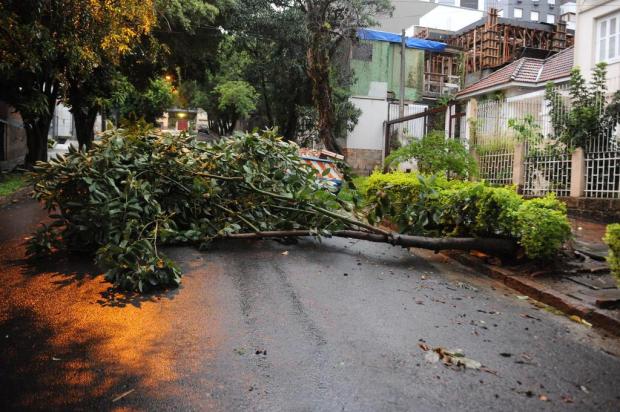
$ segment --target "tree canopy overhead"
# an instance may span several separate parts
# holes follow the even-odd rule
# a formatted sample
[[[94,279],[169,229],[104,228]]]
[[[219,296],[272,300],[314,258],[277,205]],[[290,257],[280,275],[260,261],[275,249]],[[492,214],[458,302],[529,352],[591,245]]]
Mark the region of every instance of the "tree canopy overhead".
[[[71,86],[74,91],[80,89],[80,83],[87,83],[98,68],[112,62],[118,62],[124,54],[128,53],[137,39],[150,31],[154,23],[153,0],[91,0],[86,2],[75,0],[7,0],[0,4],[0,60],[0,97],[16,108],[21,114],[26,128],[28,144],[27,163],[47,159],[47,134],[56,102]],[[95,85],[88,85],[84,90],[94,89]]]

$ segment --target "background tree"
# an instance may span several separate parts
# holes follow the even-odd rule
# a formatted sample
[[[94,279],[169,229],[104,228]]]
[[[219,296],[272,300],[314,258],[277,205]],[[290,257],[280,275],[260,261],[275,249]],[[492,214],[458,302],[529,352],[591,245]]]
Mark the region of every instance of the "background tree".
[[[65,99],[70,108],[74,118],[79,147],[90,147],[94,137],[93,128],[97,113],[103,109],[103,103],[111,94],[111,85],[116,67],[120,64],[122,56],[132,51],[134,46],[141,37],[149,33],[155,23],[153,0],[146,1],[138,0],[108,1],[91,1],[75,10],[72,20],[78,35],[74,42],[65,72],[66,92]]]
[[[379,13],[390,11],[391,5],[389,0],[295,0],[305,15],[306,28],[309,33],[309,42],[306,55],[307,61],[307,72],[312,84],[312,97],[318,113],[318,126],[320,139],[328,150],[340,152],[339,145],[335,142],[334,131],[336,120],[332,76],[332,58],[346,39],[354,40],[357,29],[367,27],[373,23],[373,16]]]
[[[612,138],[614,128],[620,115],[620,91],[616,91],[608,102],[606,82],[606,63],[601,62],[592,71],[592,79],[588,85],[578,68],[574,68],[571,72],[569,87],[570,105],[566,104],[564,98],[552,83],[547,84],[545,96],[550,110],[550,115],[555,137],[568,147],[573,148],[580,147],[587,148],[587,144],[593,140],[603,137]]]

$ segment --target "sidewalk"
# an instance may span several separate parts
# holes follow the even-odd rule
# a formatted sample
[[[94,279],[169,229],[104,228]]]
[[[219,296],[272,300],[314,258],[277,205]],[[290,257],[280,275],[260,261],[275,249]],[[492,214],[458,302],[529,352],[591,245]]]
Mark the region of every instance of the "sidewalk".
[[[465,253],[451,252],[445,253],[450,257],[491,277],[522,293],[525,297],[541,302],[563,312],[574,320],[580,322],[584,320],[607,331],[620,336],[620,290],[610,272],[605,257],[609,250],[602,240],[607,225],[579,218],[570,218],[574,237],[572,244],[575,252],[566,251],[563,259],[559,259],[544,268],[539,265],[524,264],[508,266],[494,265],[491,259],[485,260]]]

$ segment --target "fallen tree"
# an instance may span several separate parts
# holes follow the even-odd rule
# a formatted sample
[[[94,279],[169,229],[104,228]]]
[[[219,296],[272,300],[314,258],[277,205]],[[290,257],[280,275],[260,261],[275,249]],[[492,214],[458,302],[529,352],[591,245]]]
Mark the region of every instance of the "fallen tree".
[[[492,255],[514,255],[518,245],[511,239],[465,238],[440,238],[400,235],[369,224],[355,215],[355,205],[320,186],[315,171],[299,159],[297,145],[283,141],[273,132],[241,135],[214,143],[196,142],[189,137],[153,133],[141,124],[130,129],[110,131],[87,152],[72,150],[66,155],[37,165],[32,175],[36,199],[43,202],[53,220],[51,224],[42,226],[29,241],[28,253],[39,256],[60,249],[94,252],[96,261],[105,271],[106,278],[122,288],[141,291],[153,287],[178,285],[181,278],[180,268],[158,250],[162,244],[194,244],[203,249],[216,239],[243,239],[309,236],[340,236],[434,250],[450,249],[479,250]]]
[[[347,230],[338,230],[324,237],[336,237],[351,238],[382,243],[389,243],[395,246],[421,248],[435,251],[448,250],[476,250],[490,255],[501,256],[514,256],[518,248],[516,242],[509,239],[491,238],[437,238],[418,236],[404,235],[392,232],[386,233],[372,233],[363,231]],[[281,238],[316,236],[315,232],[307,230],[296,230],[294,231],[284,231],[262,232],[230,234],[224,237],[231,239],[248,239]]]

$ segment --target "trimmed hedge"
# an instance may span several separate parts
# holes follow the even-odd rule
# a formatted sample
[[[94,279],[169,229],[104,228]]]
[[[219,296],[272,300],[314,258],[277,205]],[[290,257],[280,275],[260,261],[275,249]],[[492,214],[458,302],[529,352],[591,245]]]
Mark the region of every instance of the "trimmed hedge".
[[[368,178],[367,198],[370,209],[369,219],[371,223],[385,219],[396,226],[401,233],[431,236],[466,237],[493,237],[513,239],[522,246],[527,257],[533,259],[547,259],[553,257],[571,235],[570,225],[566,213],[566,206],[552,195],[537,199],[525,200],[511,187],[493,187],[481,182],[466,182],[447,179],[443,177],[418,175],[400,172],[385,174],[376,172]]]
[[[615,223],[607,226],[605,238],[603,239],[610,249],[607,258],[613,276],[615,277],[618,284],[620,287],[620,223]]]

